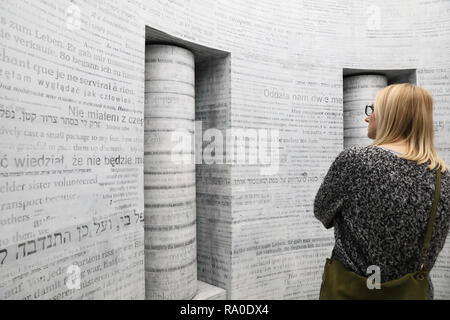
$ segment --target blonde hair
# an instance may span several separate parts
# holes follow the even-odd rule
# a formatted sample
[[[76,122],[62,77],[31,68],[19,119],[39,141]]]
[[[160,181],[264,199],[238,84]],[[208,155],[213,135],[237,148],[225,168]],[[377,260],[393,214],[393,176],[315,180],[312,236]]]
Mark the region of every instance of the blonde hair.
[[[378,145],[396,142],[402,140],[406,140],[407,146],[407,152],[399,157],[416,161],[419,165],[429,161],[428,169],[434,170],[438,165],[443,173],[447,168],[445,163],[437,153],[434,143],[433,108],[433,101],[431,96],[428,91],[420,87],[407,83],[401,83],[388,86],[379,91],[376,97],[374,108],[376,127],[376,138],[372,145]]]

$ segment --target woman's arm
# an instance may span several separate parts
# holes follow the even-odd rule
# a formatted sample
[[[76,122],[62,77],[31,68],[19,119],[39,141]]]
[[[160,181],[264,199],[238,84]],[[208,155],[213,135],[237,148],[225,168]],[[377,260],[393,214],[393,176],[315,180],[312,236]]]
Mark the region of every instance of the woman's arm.
[[[314,214],[317,219],[320,220],[327,229],[332,228],[334,224],[334,218],[342,209],[344,202],[348,200],[348,197],[353,181],[355,166],[354,152],[355,148],[349,148],[342,151],[333,162],[326,175],[316,195],[314,203]]]

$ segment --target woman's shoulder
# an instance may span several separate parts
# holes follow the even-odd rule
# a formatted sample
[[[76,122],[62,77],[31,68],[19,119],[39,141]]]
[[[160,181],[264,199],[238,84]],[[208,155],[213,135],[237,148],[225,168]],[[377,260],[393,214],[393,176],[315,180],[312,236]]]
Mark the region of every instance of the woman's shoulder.
[[[387,162],[399,159],[402,159],[397,156],[401,154],[399,152],[382,147],[373,145],[370,145],[361,147],[355,146],[348,147],[341,151],[338,157],[343,159],[347,159],[358,160],[356,159],[365,160],[375,160],[379,159],[384,161],[382,162]]]
[[[395,151],[390,151],[374,145],[365,146],[361,147],[355,146],[348,147],[340,152],[337,158],[342,161],[347,160],[349,161],[366,160],[373,158],[377,158],[389,156],[396,155],[392,153]]]
[[[393,168],[406,167],[410,166],[405,159],[400,158],[395,151],[372,145],[364,146],[363,147],[353,146],[346,148],[340,152],[336,159],[336,163],[338,167],[347,169],[347,171],[353,171],[354,173],[363,174],[370,172],[374,173],[375,171],[379,173],[392,171]]]
[[[333,164],[332,169],[340,171],[342,174],[346,174],[354,172],[358,169],[361,164],[365,162],[364,157],[367,151],[364,149],[367,147],[361,147],[351,146],[353,147],[348,147],[341,150],[335,159]]]
[[[394,171],[407,175],[417,176],[418,179],[424,179],[428,177],[435,178],[435,170],[431,170],[428,168],[429,162],[418,164],[416,161],[407,159],[401,157],[401,153],[387,148],[372,145],[361,147],[349,147],[343,150],[339,155],[337,161],[353,170],[361,170],[367,173],[375,173],[379,174],[388,173],[390,174]],[[450,189],[450,172],[448,168],[446,171],[442,173],[442,182]]]

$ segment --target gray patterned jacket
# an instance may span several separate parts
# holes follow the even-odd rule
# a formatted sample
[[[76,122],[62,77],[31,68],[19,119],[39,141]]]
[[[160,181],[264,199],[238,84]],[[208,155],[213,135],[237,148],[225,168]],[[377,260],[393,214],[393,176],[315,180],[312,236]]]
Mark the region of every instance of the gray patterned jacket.
[[[389,281],[419,270],[425,231],[432,204],[436,174],[427,168],[427,164],[418,165],[413,161],[399,158],[394,151],[373,145],[365,147],[350,147],[341,152],[331,166],[320,187],[314,201],[314,214],[327,229],[334,227],[335,241],[334,258],[342,263],[349,269],[360,275],[367,277],[367,267],[373,265],[380,267],[382,282]],[[432,234],[430,255],[424,266],[430,270],[434,265],[437,257],[444,245],[449,230],[450,220],[450,175],[448,170],[442,174],[441,194],[437,209],[436,218]],[[430,279],[430,300],[434,295],[433,286]]]

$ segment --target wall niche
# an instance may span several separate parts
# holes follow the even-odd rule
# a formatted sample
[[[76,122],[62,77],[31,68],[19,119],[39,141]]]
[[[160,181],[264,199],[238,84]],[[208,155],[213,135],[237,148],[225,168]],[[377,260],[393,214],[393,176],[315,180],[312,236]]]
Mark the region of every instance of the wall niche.
[[[231,260],[231,209],[230,202],[231,190],[229,185],[230,167],[225,164],[204,165],[202,151],[210,141],[203,141],[203,132],[212,128],[225,132],[229,124],[229,112],[231,99],[230,78],[230,53],[184,40],[147,26],[146,31],[145,113],[144,184],[145,220],[145,252],[146,298],[151,300],[166,299],[225,299]],[[173,140],[173,132],[185,132],[187,140],[179,154],[188,157],[189,161],[182,163],[174,163],[171,158],[177,140]]]
[[[416,69],[410,69],[385,70],[377,69],[353,69],[343,68],[343,108],[344,144],[344,148],[355,146],[366,146],[371,144],[372,140],[367,137],[367,124],[365,121],[366,116],[364,112],[365,106],[372,104],[376,96],[377,92],[388,85],[399,83],[407,83],[416,84]]]

